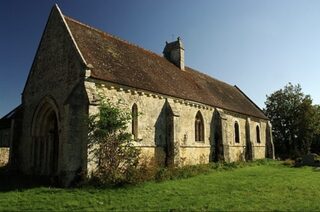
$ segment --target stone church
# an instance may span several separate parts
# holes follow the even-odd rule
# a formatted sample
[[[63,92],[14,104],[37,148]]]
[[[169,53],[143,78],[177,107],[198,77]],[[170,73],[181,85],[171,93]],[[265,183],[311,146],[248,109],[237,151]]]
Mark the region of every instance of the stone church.
[[[63,15],[57,5],[52,8],[23,91],[21,105],[14,111],[8,128],[1,131],[11,132],[10,142],[11,148],[10,164],[27,174],[46,176],[58,176],[67,185],[80,172],[91,173],[93,166],[89,160],[87,143],[88,129],[85,121],[89,114],[97,113],[99,102],[99,93],[103,93],[111,102],[121,101],[121,107],[132,112],[132,121],[128,127],[133,136],[135,145],[140,147],[143,155],[163,166],[197,164],[223,160],[229,162],[241,160],[252,160],[273,157],[273,146],[270,122],[260,108],[253,102],[236,86],[232,86],[186,66],[184,58],[184,47],[181,39],[166,44],[161,56]]]

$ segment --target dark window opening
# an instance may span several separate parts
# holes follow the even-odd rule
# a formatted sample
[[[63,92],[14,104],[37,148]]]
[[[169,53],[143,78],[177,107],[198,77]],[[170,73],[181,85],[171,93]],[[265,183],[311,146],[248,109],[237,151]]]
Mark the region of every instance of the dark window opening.
[[[135,140],[139,139],[138,138],[138,108],[136,104],[133,104],[132,109],[132,133],[134,137]]]
[[[204,141],[204,123],[203,118],[200,111],[198,111],[195,118],[195,141]]]
[[[234,125],[235,139],[235,143],[240,143],[239,127],[239,125],[236,121]]]
[[[260,130],[259,126],[256,126],[256,135],[257,143],[261,143],[260,136]]]

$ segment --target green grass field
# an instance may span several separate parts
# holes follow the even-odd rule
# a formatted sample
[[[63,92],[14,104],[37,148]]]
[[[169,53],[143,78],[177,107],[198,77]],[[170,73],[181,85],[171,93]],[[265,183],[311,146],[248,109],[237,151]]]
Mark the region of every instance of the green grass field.
[[[273,210],[320,211],[320,171],[310,167],[293,168],[282,165],[278,162],[274,162],[264,165],[257,165],[223,171],[219,171],[213,170],[209,173],[186,179],[172,180],[158,183],[154,182],[150,182],[138,185],[121,188],[107,189],[96,189],[92,188],[70,189],[47,188],[41,187],[36,188],[14,189],[0,192],[0,211],[29,210],[39,210],[43,211],[54,210],[68,211],[73,210],[99,211],[104,210],[124,210],[134,211],[157,210],[162,211],[175,210],[182,211],[186,210],[197,211],[218,211],[233,210],[242,211]]]

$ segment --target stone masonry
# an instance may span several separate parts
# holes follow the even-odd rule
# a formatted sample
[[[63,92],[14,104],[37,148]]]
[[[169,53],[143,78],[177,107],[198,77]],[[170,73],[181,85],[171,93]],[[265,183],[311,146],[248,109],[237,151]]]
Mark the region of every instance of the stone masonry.
[[[167,57],[162,57],[74,20],[63,15],[58,7],[54,6],[51,12],[36,54],[23,92],[19,120],[16,120],[13,144],[13,159],[15,167],[26,174],[48,177],[52,180],[56,180],[63,185],[70,185],[78,176],[91,173],[96,165],[91,163],[87,143],[88,130],[86,121],[89,115],[97,112],[100,92],[113,103],[121,102],[122,109],[129,111],[135,103],[139,112],[138,123],[138,136],[135,140],[135,145],[141,148],[144,157],[154,161],[161,166],[180,166],[224,160],[228,162],[260,159],[272,156],[273,151],[271,125],[261,110],[237,88],[209,77],[185,66],[184,61],[184,48],[180,40],[167,44],[165,53]]]

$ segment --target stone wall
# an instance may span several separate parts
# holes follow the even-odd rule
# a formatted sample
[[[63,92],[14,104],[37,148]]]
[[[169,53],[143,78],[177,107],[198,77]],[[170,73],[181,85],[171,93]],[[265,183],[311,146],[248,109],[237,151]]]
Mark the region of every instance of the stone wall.
[[[233,162],[231,161],[245,160],[246,156],[246,151],[251,151],[252,159],[260,159],[265,158],[266,129],[267,121],[259,119],[252,117],[248,117],[244,115],[232,112],[224,111],[225,117],[225,129],[226,133],[225,140],[225,148],[227,153],[226,156],[228,156],[225,161]],[[235,143],[234,126],[235,121],[239,124],[240,132],[240,143]],[[260,130],[260,143],[257,142],[257,138],[256,127],[258,126]],[[248,146],[248,138],[251,146]]]
[[[89,110],[89,114],[95,114],[98,110],[97,105],[99,101],[98,93],[102,94],[113,103],[121,102],[120,105],[124,110],[131,111],[132,104],[137,104],[139,113],[141,113],[138,118],[138,140],[134,144],[142,148],[144,154],[154,159],[159,163],[163,165],[166,159],[166,122],[165,113],[166,107],[170,107],[174,116],[174,161],[176,165],[183,165],[205,163],[212,161],[212,145],[214,138],[214,127],[218,121],[222,121],[224,152],[224,159],[229,162],[241,160],[245,160],[247,130],[250,130],[250,140],[252,144],[252,159],[264,158],[265,154],[266,120],[252,118],[249,124],[249,129],[245,129],[248,122],[248,117],[244,115],[215,108],[198,103],[149,92],[98,80],[88,79],[85,84],[90,104]],[[204,124],[204,141],[195,141],[195,117],[198,111],[202,113]],[[240,129],[240,142],[235,144],[234,126],[234,122],[238,122]],[[255,142],[256,138],[255,129],[257,125],[260,127],[260,143]],[[214,120],[214,114],[217,110],[223,116],[222,120]],[[128,131],[131,132],[131,125],[129,122]],[[89,170],[91,169],[89,164]]]
[[[9,148],[7,147],[0,147],[0,167],[7,165],[9,161]]]
[[[267,121],[261,121],[256,119],[252,119],[251,129],[252,135],[251,139],[253,146],[253,157],[256,159],[261,159],[265,158],[266,150],[266,135]],[[260,130],[260,143],[258,143],[257,138],[256,127],[258,126]]]
[[[30,72],[28,78],[22,97],[23,113],[22,139],[19,151],[21,156],[20,165],[20,169],[26,173],[31,174],[34,167],[33,143],[34,137],[32,130],[33,120],[38,107],[46,99],[50,99],[54,104],[58,121],[59,135],[58,166],[59,174],[66,178],[73,175],[80,170],[84,163],[86,165],[86,143],[87,133],[85,124],[86,114],[88,109],[86,93],[84,89],[85,67],[68,31],[63,18],[57,8],[54,8],[51,13],[45,29]]]

